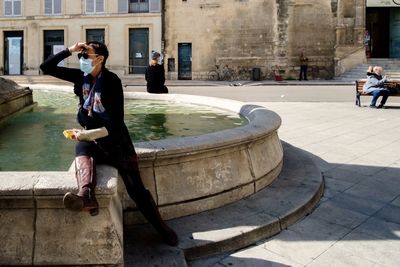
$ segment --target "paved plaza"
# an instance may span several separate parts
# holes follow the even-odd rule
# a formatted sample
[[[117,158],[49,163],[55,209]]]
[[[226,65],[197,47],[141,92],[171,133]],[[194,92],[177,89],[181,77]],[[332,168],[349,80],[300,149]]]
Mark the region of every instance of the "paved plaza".
[[[261,105],[277,112],[281,117],[283,122],[279,132],[280,138],[287,143],[312,153],[325,178],[326,188],[321,202],[313,213],[272,238],[261,241],[251,247],[232,253],[191,262],[187,264],[194,267],[215,266],[219,267],[226,266],[254,267],[261,266],[399,266],[400,257],[400,101],[395,98],[389,99],[387,109],[376,110],[365,107],[358,108],[354,104],[354,86],[348,85],[335,86],[325,85],[306,85],[284,86],[200,87],[170,87],[170,92],[206,95],[236,99]],[[369,105],[370,97],[363,97],[363,105]]]
[[[213,84],[167,81],[170,93],[191,94],[227,98],[263,106],[278,113],[283,120],[278,134],[284,142],[308,152],[321,171],[325,180],[325,192],[317,207],[311,214],[269,239],[262,240],[251,246],[238,251],[183,263],[178,261],[163,261],[161,266],[182,266],[203,267],[210,266],[221,267],[236,266],[244,267],[273,266],[399,266],[400,258],[400,98],[389,98],[386,109],[369,109],[370,97],[362,97],[363,108],[355,106],[354,85],[315,82],[286,84],[268,83],[253,83],[242,86],[231,86],[227,84]],[[145,92],[143,82],[125,87],[127,91]],[[141,260],[137,258],[138,267]]]

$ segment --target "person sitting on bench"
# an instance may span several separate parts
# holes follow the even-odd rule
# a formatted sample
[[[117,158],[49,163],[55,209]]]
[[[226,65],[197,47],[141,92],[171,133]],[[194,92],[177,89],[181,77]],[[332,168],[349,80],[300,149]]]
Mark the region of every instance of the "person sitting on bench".
[[[367,93],[372,94],[373,97],[371,102],[370,105],[371,108],[383,108],[387,100],[390,93],[390,91],[386,88],[385,83],[388,79],[386,76],[382,77],[383,69],[383,68],[379,66],[375,66],[372,73],[371,74],[368,70],[367,76],[367,80],[365,84],[364,83],[363,91]],[[377,107],[376,105],[377,100],[381,96],[382,96],[381,102]]]

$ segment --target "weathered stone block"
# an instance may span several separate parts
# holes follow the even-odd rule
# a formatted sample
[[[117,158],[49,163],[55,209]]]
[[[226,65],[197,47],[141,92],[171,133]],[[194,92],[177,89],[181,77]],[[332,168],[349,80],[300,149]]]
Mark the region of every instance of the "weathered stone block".
[[[35,211],[31,209],[0,209],[0,238],[1,242],[0,249],[0,266],[15,265],[31,265],[34,240],[34,223]]]
[[[261,177],[269,173],[273,169],[277,167],[281,163],[283,156],[283,150],[278,135],[275,133],[263,139],[249,145],[249,154],[252,164],[255,177]]]
[[[155,173],[160,205],[185,201],[215,194],[252,181],[252,177],[247,156],[246,151],[233,149],[230,151],[215,150],[204,154],[203,158],[195,160],[181,159],[182,161],[176,164],[170,165],[164,165],[162,161],[155,169]],[[175,177],[178,172],[180,177]],[[242,163],[239,166],[238,162]]]
[[[73,173],[69,172],[20,172],[8,173],[0,178],[0,238],[4,245],[0,246],[0,265],[52,265],[79,265],[83,264],[98,265],[123,265],[123,232],[122,209],[117,192],[117,174],[116,169],[108,166],[100,165],[96,168],[98,173],[97,196],[100,208],[99,215],[91,217],[88,212],[72,212],[65,209],[62,203],[62,198],[67,191],[77,192],[76,180]]]
[[[102,208],[97,216],[90,216],[90,214],[85,212],[72,212],[65,209],[40,209],[37,211],[36,226],[36,233],[34,263],[36,265],[63,265],[98,264],[114,264],[123,262],[123,251],[122,238],[110,218],[110,214],[106,208]]]

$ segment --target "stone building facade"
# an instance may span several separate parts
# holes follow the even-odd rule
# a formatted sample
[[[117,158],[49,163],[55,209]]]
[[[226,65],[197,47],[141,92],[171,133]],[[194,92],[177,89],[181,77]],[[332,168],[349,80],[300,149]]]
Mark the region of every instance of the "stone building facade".
[[[163,53],[167,77],[171,79],[210,79],[210,71],[217,70],[221,75],[228,70],[236,79],[252,79],[257,69],[261,79],[272,79],[277,72],[287,79],[296,79],[299,71],[299,56],[302,51],[309,59],[309,79],[330,79],[366,61],[368,57],[400,57],[400,0],[167,0],[0,0],[0,74],[40,74],[38,66],[49,55],[79,40],[102,40],[109,46],[111,55],[107,66],[119,75],[142,76],[149,61],[152,49]],[[63,65],[77,67],[76,59],[67,59]]]
[[[299,56],[302,51],[309,58],[309,73],[312,79],[329,79],[354,66],[365,61],[365,56],[363,44],[365,24],[365,0],[202,0],[198,1],[190,0],[168,0],[165,5],[165,16],[164,51],[167,64],[167,73],[171,79],[208,79],[209,71],[219,68],[221,74],[226,67],[232,70],[237,78],[251,78],[255,69],[261,69],[261,78],[267,79],[273,77],[274,73],[278,71],[287,79],[297,79],[299,68]]]
[[[110,51],[110,57],[106,65],[120,75],[142,75],[151,55],[151,50],[161,50],[161,0],[148,0],[144,1],[132,0],[0,0],[0,73],[7,75],[23,74],[32,75],[40,75],[39,64],[50,55],[73,44],[78,41],[87,40],[98,40],[106,43]],[[71,57],[62,62],[63,66],[78,67],[78,59]]]

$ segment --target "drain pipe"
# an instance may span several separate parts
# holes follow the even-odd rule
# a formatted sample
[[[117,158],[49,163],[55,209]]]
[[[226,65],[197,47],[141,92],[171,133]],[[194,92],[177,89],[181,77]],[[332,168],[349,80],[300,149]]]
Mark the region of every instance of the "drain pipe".
[[[164,66],[165,50],[166,43],[165,40],[165,0],[160,0],[161,2],[161,47],[162,61],[163,59],[162,63]]]

